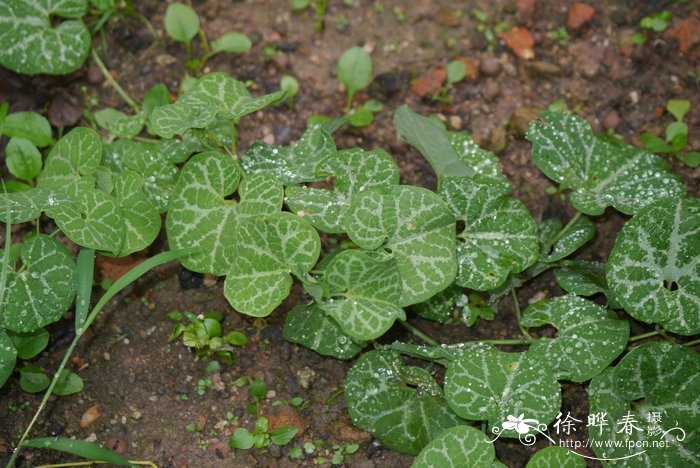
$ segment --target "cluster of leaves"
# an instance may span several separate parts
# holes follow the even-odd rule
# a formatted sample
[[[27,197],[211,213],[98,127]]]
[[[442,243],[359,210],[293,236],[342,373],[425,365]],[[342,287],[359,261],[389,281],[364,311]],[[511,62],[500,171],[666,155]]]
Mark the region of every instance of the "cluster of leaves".
[[[209,311],[199,316],[187,311],[173,311],[168,314],[169,318],[177,322],[171,333],[170,340],[174,340],[182,336],[183,345],[194,349],[197,356],[209,357],[214,356],[219,357],[229,363],[233,361],[235,346],[244,346],[249,341],[243,333],[236,331],[231,331],[224,336],[221,324],[225,316],[224,312],[216,311]]]
[[[700,165],[700,152],[692,151],[681,153],[687,146],[688,138],[688,125],[683,121],[685,116],[690,109],[690,101],[679,99],[672,99],[667,102],[666,106],[666,110],[674,117],[675,121],[667,125],[663,139],[647,132],[641,135],[641,139],[644,143],[647,150],[656,153],[673,153],[681,162],[690,167],[696,167]]]

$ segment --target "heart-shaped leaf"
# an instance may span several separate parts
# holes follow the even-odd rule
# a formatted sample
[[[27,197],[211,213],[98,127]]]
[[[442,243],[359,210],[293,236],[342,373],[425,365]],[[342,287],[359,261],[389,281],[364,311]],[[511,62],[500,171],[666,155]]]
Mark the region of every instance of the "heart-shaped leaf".
[[[75,264],[68,250],[57,241],[47,235],[35,235],[22,244],[20,255],[22,266],[18,271],[11,269],[8,273],[3,301],[0,305],[0,327],[17,332],[30,332],[58,320],[69,307],[75,296]]]
[[[93,130],[81,127],[72,130],[57,142],[47,156],[42,173],[38,180],[37,187],[42,188],[51,188],[62,191],[78,199],[78,193],[85,184],[81,184],[81,179],[85,176],[93,176],[97,170],[102,156],[102,145],[99,135]],[[94,180],[90,180],[87,186],[94,187]]]
[[[125,226],[124,238],[117,256],[121,257],[143,249],[150,245],[155,239],[160,231],[161,223],[160,215],[153,205],[149,202],[142,190],[143,186],[143,181],[140,175],[130,170],[126,170],[114,179],[114,196],[121,209]]]
[[[128,139],[135,137],[141,132],[145,123],[145,116],[142,112],[135,115],[128,115],[116,109],[110,108],[106,108],[95,112],[94,116],[98,125],[117,137]]]
[[[247,217],[262,217],[279,211],[282,205],[283,191],[281,184],[269,175],[252,175],[245,178],[239,189],[240,203],[226,199],[236,191],[241,175],[235,161],[231,158],[216,152],[205,152],[194,156],[183,168],[173,192],[166,221],[166,228],[171,248],[198,248],[197,252],[184,256],[180,260],[185,267],[193,271],[224,275],[229,272],[234,261],[238,225],[241,219]]]
[[[505,467],[502,463],[496,459],[495,448],[488,436],[476,428],[466,425],[461,425],[447,429],[425,446],[410,467],[415,468],[433,468],[478,466],[483,467]]]
[[[596,136],[585,119],[568,113],[553,111],[547,111],[531,122],[526,138],[533,143],[532,156],[537,166],[551,179],[575,191],[571,195],[571,202],[578,210],[590,215],[601,215],[608,205],[626,214],[633,214],[647,204],[661,198],[682,196],[686,189],[679,177],[670,173],[668,163],[663,159],[631,146],[614,143]]]
[[[190,6],[180,3],[173,3],[167,8],[164,20],[166,31],[173,40],[187,44],[196,36],[200,29],[200,21],[198,15]]]
[[[565,468],[584,468],[587,466],[584,458],[576,453],[564,447],[555,445],[547,447],[538,451],[527,463],[526,468],[548,468],[552,467]]]
[[[442,180],[440,194],[457,218],[464,222],[464,230],[457,234],[457,252],[458,270],[456,282],[460,286],[478,290],[491,290],[503,284],[510,273],[519,273],[536,261],[539,248],[536,222],[522,203],[507,196],[505,186],[479,181],[464,177],[450,177]]]
[[[501,170],[499,164],[498,159],[494,153],[479,147],[468,133],[463,132],[446,132],[451,145],[458,157],[463,162],[474,171],[473,177],[477,179],[485,179],[510,188],[510,183]]]
[[[664,343],[654,342],[637,347],[621,360],[616,368],[610,368],[592,380],[589,388],[590,414],[603,415],[605,424],[589,428],[589,435],[594,450],[599,457],[608,459],[635,456],[621,461],[620,467],[696,466],[700,464],[700,361],[698,353],[686,347]],[[629,444],[644,449],[629,449]]]
[[[319,125],[311,125],[298,141],[288,147],[274,147],[263,142],[255,142],[247,149],[241,161],[242,168],[248,173],[269,173],[274,175],[287,186],[307,182],[320,180],[324,177],[317,175],[316,168],[320,161],[336,151],[335,143],[330,134]]]
[[[87,0],[37,0],[29,2],[25,0],[4,0],[0,5],[0,65],[18,73],[27,74],[35,74],[44,73],[58,75],[67,74],[79,68],[83,63],[89,51],[91,36],[86,26],[79,19],[87,12]],[[67,21],[61,21],[55,28],[54,25],[58,18],[72,18]]]
[[[589,296],[599,293],[605,294],[608,300],[608,307],[614,309],[620,309],[621,307],[614,299],[608,288],[605,273],[605,264],[601,263],[575,260],[571,260],[564,263],[554,271],[555,277],[561,288],[567,292],[576,294],[580,296]]]
[[[328,287],[329,299],[319,304],[320,308],[330,315],[340,326],[343,331],[357,340],[365,341],[377,338],[386,332],[393,324],[396,319],[406,320],[405,312],[397,305],[401,295],[401,283],[395,260],[380,261],[359,250],[345,250],[334,257],[324,270],[323,281]]]
[[[335,176],[335,185],[332,191],[301,186],[292,186],[287,188],[286,192],[289,209],[306,219],[319,230],[329,233],[340,233],[344,231],[343,222],[352,196],[369,188],[391,185],[399,185],[399,169],[389,154],[380,149],[372,151],[365,151],[359,148],[354,148],[335,152],[321,161],[316,167],[316,174],[321,177]]]
[[[52,132],[50,123],[45,117],[35,112],[13,112],[5,117],[0,128],[0,134],[8,136],[12,138],[23,138],[30,141],[34,145],[38,147],[44,147],[49,145],[52,141]]]
[[[291,213],[279,212],[265,217],[251,216],[241,221],[236,232],[235,255],[224,285],[224,294],[234,308],[239,312],[249,315],[261,317],[269,314],[288,296],[292,281],[291,273],[299,274],[309,272],[315,264],[320,253],[320,239],[316,230],[307,222]]]
[[[700,199],[663,199],[647,206],[625,224],[616,239],[607,264],[607,278],[610,289],[615,298],[633,318],[649,323],[657,323],[670,331],[684,335],[700,334]]]
[[[316,305],[307,306],[301,304],[292,309],[287,317],[283,332],[285,340],[298,343],[313,350],[322,355],[329,356],[339,359],[350,359],[362,350],[363,344],[356,341],[342,331],[338,324]]]
[[[60,191],[52,189],[32,189],[21,192],[5,193],[0,193],[0,221],[7,223],[17,224],[27,222],[36,219],[40,216],[41,212],[61,204],[72,203],[73,199],[64,193]]]
[[[348,411],[354,424],[361,429],[371,431],[382,444],[394,450],[413,455],[417,455],[428,443],[444,430],[465,423],[450,410],[439,386],[428,372],[421,368],[404,365],[399,354],[395,352],[370,351],[361,357],[347,374],[345,382],[345,397],[348,404]]]
[[[164,138],[171,138],[176,134],[181,135],[191,128],[204,128],[210,125],[219,114],[223,117],[234,121],[246,115],[261,109],[284,98],[284,92],[278,92],[255,98],[251,96],[244,84],[232,78],[228,74],[221,72],[215,72],[199,78],[190,90],[180,97],[177,102],[155,108],[151,116],[151,129],[158,135]]]
[[[569,380],[575,382],[585,382],[601,372],[619,355],[625,350],[629,336],[629,325],[627,321],[611,319],[605,308],[583,298],[572,294],[549,300],[541,301],[527,308],[522,317],[521,324],[528,328],[551,324],[559,331],[555,340],[543,336],[531,345],[529,353],[538,359],[560,380]]]
[[[4,331],[0,329],[0,388],[2,387],[14,370],[16,361],[17,353],[12,341]]]
[[[494,433],[498,432],[505,437],[518,437],[521,433],[508,426],[508,416],[523,415],[528,419],[538,421],[527,428],[529,433],[539,424],[547,424],[553,420],[560,410],[561,398],[559,384],[549,370],[543,367],[534,353],[509,353],[499,351],[489,346],[469,348],[459,357],[448,364],[445,379],[445,395],[450,406],[460,417],[471,420],[487,420]]]
[[[455,253],[455,219],[449,208],[438,195],[424,188],[409,186],[395,186],[366,190],[353,197],[346,219],[346,230],[351,239],[364,250],[379,250],[378,254],[395,259],[401,277],[402,293],[398,305],[402,307],[423,301],[446,288],[454,281],[457,269]]]
[[[182,157],[178,154],[173,154],[173,147],[168,142],[174,140],[163,140],[156,145],[124,140],[117,140],[105,148],[102,161],[113,173],[117,174],[129,169],[140,174],[143,179],[143,191],[151,205],[160,213],[166,211],[173,188],[177,180],[178,170],[176,164]],[[172,157],[177,161],[171,161]]]

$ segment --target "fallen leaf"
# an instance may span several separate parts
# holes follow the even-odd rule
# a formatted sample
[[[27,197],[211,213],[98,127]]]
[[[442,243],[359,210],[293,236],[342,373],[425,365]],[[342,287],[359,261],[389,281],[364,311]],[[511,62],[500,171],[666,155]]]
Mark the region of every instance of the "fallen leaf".
[[[439,94],[442,86],[446,79],[446,70],[443,66],[439,68],[436,68],[428,72],[422,76],[412,85],[411,90],[414,95],[421,97],[425,97],[434,96]]]
[[[296,409],[288,405],[282,405],[274,407],[268,408],[263,408],[263,415],[268,418],[269,424],[269,431],[271,432],[279,428],[287,426],[295,426],[298,430],[297,437],[303,433],[309,426],[309,424]]]
[[[74,126],[79,120],[82,115],[82,106],[76,99],[69,95],[65,94],[60,94],[54,97],[48,109],[48,119],[52,126],[57,127],[67,127]]]
[[[516,6],[518,14],[518,19],[521,23],[526,24],[531,23],[534,12],[536,5],[536,0],[516,0]]]
[[[665,37],[675,39],[679,42],[679,51],[684,54],[688,52],[692,46],[699,42],[700,42],[700,21],[696,18],[688,18],[676,24],[665,32]]]
[[[104,411],[101,405],[97,404],[92,406],[85,411],[81,417],[80,423],[80,427],[84,429],[88,427],[95,421],[100,417],[101,417]]]
[[[585,3],[575,3],[568,9],[567,20],[567,28],[570,30],[576,30],[592,20],[596,12],[595,8]]]
[[[114,281],[116,281],[133,268],[144,261],[144,259],[136,259],[131,255],[124,257],[116,258],[99,255],[96,258],[96,265],[101,274],[102,278],[108,278]]]
[[[535,43],[533,36],[527,28],[521,27],[516,27],[508,31],[498,34],[498,37],[504,40],[509,48],[519,57],[525,59],[531,59],[535,56],[533,48]]]

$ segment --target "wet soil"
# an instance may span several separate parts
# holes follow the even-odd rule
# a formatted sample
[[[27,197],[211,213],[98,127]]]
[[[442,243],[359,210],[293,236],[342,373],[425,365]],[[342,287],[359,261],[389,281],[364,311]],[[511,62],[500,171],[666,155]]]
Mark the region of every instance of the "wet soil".
[[[426,161],[413,149],[397,141],[390,116],[404,102],[423,114],[435,114],[454,130],[468,130],[481,145],[498,152],[502,167],[514,185],[514,196],[524,202],[537,220],[556,216],[566,220],[574,213],[565,198],[544,193],[553,184],[533,165],[523,130],[530,115],[559,100],[587,118],[597,132],[610,129],[637,145],[644,130],[660,134],[671,119],[662,111],[668,98],[690,99],[689,148],[700,151],[700,47],[696,44],[681,54],[677,40],[653,33],[643,46],[631,45],[642,16],[666,7],[675,17],[673,25],[686,18],[700,19],[700,6],[695,2],[642,1],[589,1],[596,8],[594,19],[558,42],[547,34],[565,25],[570,1],[538,2],[532,14],[521,7],[529,2],[506,0],[462,2],[447,0],[330,1],[322,34],[315,31],[312,9],[294,14],[288,0],[192,0],[192,6],[200,13],[207,36],[213,39],[228,31],[241,31],[253,38],[254,48],[244,55],[221,54],[210,60],[206,71],[224,71],[241,80],[251,80],[253,94],[274,91],[283,73],[295,76],[302,87],[293,107],[282,104],[243,119],[240,126],[241,150],[257,139],[284,145],[300,136],[311,114],[338,116],[346,98],[334,76],[335,60],[350,46],[359,45],[372,52],[376,77],[369,89],[358,94],[356,103],[374,97],[386,105],[369,128],[342,128],[334,136],[339,147],[385,148],[401,166],[402,183],[435,187],[435,177]],[[297,288],[275,313],[263,321],[236,314],[223,297],[221,280],[199,285],[180,281],[182,267],[170,265],[155,270],[112,301],[78,348],[72,366],[86,382],[82,393],[52,400],[33,433],[94,440],[105,443],[134,460],[151,460],[163,467],[274,466],[328,466],[334,444],[360,443],[360,450],[344,462],[347,467],[407,467],[413,459],[382,447],[367,433],[351,427],[342,394],[344,374],[352,363],[325,358],[282,339],[283,318],[302,296]],[[176,95],[184,69],[183,47],[164,39],[162,23],[166,2],[150,1],[136,2],[137,11],[152,23],[158,39],[135,17],[113,18],[94,42],[116,79],[138,100],[154,83],[163,82]],[[70,104],[126,107],[89,63],[83,69],[67,77],[19,77],[0,69],[0,101],[10,100],[12,111],[53,109],[60,117],[71,111]],[[198,394],[198,381],[207,378],[206,360],[198,360],[180,341],[168,342],[173,323],[165,315],[174,310],[226,312],[223,329],[243,331],[251,341],[239,350],[236,362],[210,377],[219,386]],[[234,384],[244,376],[264,379],[270,390],[262,411],[278,424],[295,424],[304,431],[290,444],[279,449],[231,453],[226,441],[238,424],[250,428],[256,419],[245,410],[251,399],[246,388]],[[440,325],[411,316],[413,325],[448,344],[473,339],[517,338],[519,333],[510,301],[503,300],[496,320],[468,328],[458,323]],[[7,461],[11,449],[39,403],[41,397],[21,392],[16,375],[0,392],[0,464]],[[459,56],[474,64],[475,74],[449,88],[443,101],[417,97],[410,89],[417,79]],[[534,60],[519,59],[500,40],[490,44],[470,10],[478,8],[488,15],[485,25],[492,29],[501,23],[529,28],[536,40]],[[610,210],[596,218],[597,237],[576,255],[582,259],[605,261],[625,216]],[[55,368],[71,338],[72,323],[67,319],[52,326],[52,343],[36,363],[47,369]],[[495,443],[498,458],[511,467],[522,467],[544,440],[529,448],[516,440]],[[563,411],[585,421],[588,406],[586,386],[563,383]],[[547,273],[519,290],[521,304],[562,293],[552,276]],[[73,459],[55,453],[26,450],[19,465],[30,466]],[[693,195],[699,195],[700,168],[690,169],[671,159],[671,166],[683,176]],[[324,441],[314,452],[296,460],[288,458],[290,448],[318,439]],[[101,416],[87,427],[80,427],[82,413],[98,404]],[[414,340],[401,329],[392,329],[382,341]],[[286,403],[296,396],[306,400],[301,412]],[[646,325],[633,321],[633,334],[650,330]],[[575,438],[586,440],[585,427],[580,426]]]

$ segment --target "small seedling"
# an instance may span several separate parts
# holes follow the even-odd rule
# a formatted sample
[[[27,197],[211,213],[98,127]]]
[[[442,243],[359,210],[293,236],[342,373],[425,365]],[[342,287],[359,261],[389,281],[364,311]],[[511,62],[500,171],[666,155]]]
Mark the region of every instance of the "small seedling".
[[[566,44],[569,38],[568,29],[567,31],[566,27],[561,26],[556,29],[551,31],[546,34],[551,39],[561,44]]]
[[[292,8],[296,11],[302,11],[308,8],[312,8],[314,10],[315,22],[315,28],[317,33],[323,32],[325,15],[328,5],[328,0],[292,0]]]
[[[294,99],[297,94],[299,89],[299,85],[297,80],[293,76],[287,75],[283,75],[280,85],[280,89],[286,93],[287,99],[288,104],[290,108],[294,108]]]
[[[247,450],[253,447],[260,449],[265,448],[272,444],[282,446],[290,443],[298,431],[298,428],[293,426],[284,426],[269,432],[269,422],[267,418],[261,416],[256,420],[254,432],[251,432],[245,428],[239,427],[229,440],[229,445],[233,448],[243,450]]]
[[[334,452],[330,462],[334,465],[339,465],[345,462],[348,457],[355,453],[359,450],[359,444],[349,444],[345,445],[333,445],[332,448]]]
[[[641,19],[640,22],[641,31],[634,34],[632,38],[633,44],[640,45],[644,44],[651,33],[657,33],[665,31],[668,27],[673,17],[672,13],[668,11],[661,11],[652,14]]]
[[[167,315],[172,320],[179,322],[174,327],[169,338],[171,342],[182,335],[183,344],[188,347],[194,348],[196,355],[202,357],[217,356],[230,363],[234,358],[234,351],[236,346],[244,346],[248,342],[247,338],[243,333],[236,331],[229,332],[225,337],[220,323],[224,317],[223,312],[213,311],[205,312],[204,314],[196,315],[190,312],[173,311]]]
[[[489,51],[498,45],[497,34],[504,32],[510,29],[509,23],[505,22],[501,22],[492,27],[488,15],[483,11],[476,8],[472,10],[472,16],[477,22],[476,30],[483,34],[487,42]]]
[[[191,7],[180,3],[173,3],[168,6],[165,16],[165,29],[171,39],[184,44],[187,52],[187,66],[194,76],[198,75],[211,57],[221,52],[238,53],[248,52],[252,45],[250,39],[242,33],[232,32],[226,34],[210,43],[201,27],[199,16]],[[203,55],[197,59],[192,52],[192,40],[199,34]]]
[[[693,151],[681,153],[687,146],[688,134],[688,126],[683,120],[685,116],[690,109],[691,104],[689,100],[683,100],[675,99],[667,101],[666,111],[674,117],[675,121],[666,126],[665,133],[665,140],[650,133],[643,133],[640,138],[645,143],[645,149],[654,153],[665,153],[674,154],[676,158],[689,167],[698,167],[700,164],[700,152]]]

